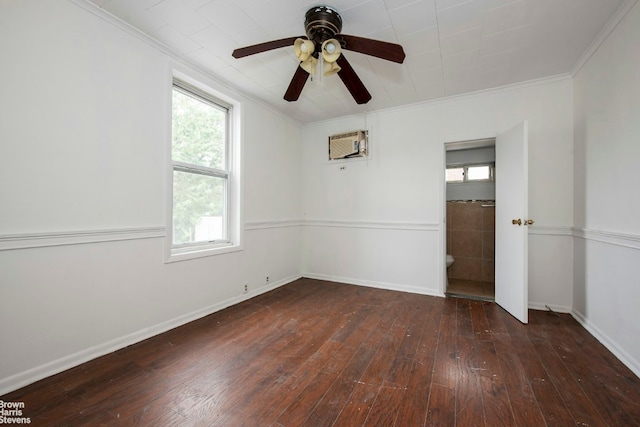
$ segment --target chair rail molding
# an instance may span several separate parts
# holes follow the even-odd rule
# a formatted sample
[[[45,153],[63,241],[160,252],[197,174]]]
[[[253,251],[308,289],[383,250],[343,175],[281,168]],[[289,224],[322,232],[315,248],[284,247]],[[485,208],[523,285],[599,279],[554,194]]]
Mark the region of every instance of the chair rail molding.
[[[0,235],[0,251],[6,250],[23,249],[54,246],[73,245],[128,240],[133,240],[155,238],[161,238],[166,236],[166,227],[162,226],[153,226],[151,227],[137,227],[113,229],[96,229],[52,232],[10,234]]]
[[[297,219],[286,219],[284,220],[273,220],[251,221],[246,221],[244,226],[245,231],[258,230],[266,229],[279,228],[298,227],[302,225],[301,221]]]
[[[622,233],[582,228],[572,228],[574,237],[580,238],[591,241],[595,241],[628,248],[636,249],[640,249],[640,235]]]
[[[419,231],[440,231],[440,225],[436,223],[418,223],[398,221],[390,222],[368,221],[338,220],[307,219],[303,221],[303,226],[318,227],[351,228],[377,229],[396,230]]]

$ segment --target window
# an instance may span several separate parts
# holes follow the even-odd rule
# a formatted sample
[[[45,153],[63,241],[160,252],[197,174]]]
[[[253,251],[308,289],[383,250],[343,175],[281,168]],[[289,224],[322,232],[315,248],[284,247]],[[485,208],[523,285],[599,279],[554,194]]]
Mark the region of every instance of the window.
[[[203,91],[179,80],[174,80],[172,94],[171,162],[172,166],[171,255],[178,254],[200,252],[232,246],[234,225],[232,205],[230,201],[233,196],[233,181],[230,120],[231,116],[231,106]]]
[[[462,167],[458,167],[454,168],[447,168],[446,171],[446,182],[463,182],[464,180],[464,168]]]
[[[493,164],[482,164],[480,165],[474,165],[452,166],[446,168],[446,183],[452,183],[478,182],[483,181],[493,181]]]

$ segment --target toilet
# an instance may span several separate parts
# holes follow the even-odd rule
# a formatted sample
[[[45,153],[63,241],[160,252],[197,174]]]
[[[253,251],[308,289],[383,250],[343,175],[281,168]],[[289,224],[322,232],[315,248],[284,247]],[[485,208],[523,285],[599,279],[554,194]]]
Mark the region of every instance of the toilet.
[[[446,267],[448,268],[453,264],[454,260],[453,256],[449,254],[446,254]]]

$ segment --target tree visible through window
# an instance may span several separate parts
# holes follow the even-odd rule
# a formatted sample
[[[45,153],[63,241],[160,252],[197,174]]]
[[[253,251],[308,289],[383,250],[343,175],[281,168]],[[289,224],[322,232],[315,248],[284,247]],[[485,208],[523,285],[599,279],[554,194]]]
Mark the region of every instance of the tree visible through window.
[[[173,219],[172,242],[174,247],[228,241],[228,209],[227,198],[229,174],[228,129],[229,108],[206,94],[179,81],[174,81],[172,107],[172,151],[173,177]]]

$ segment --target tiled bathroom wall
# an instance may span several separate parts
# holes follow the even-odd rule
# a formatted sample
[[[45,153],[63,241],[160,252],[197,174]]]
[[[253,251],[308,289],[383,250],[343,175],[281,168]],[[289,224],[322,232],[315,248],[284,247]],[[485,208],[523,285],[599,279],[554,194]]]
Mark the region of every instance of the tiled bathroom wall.
[[[494,201],[447,201],[447,253],[451,254],[455,260],[448,272],[448,278],[490,282],[495,282],[494,252],[495,244],[495,208],[486,206],[495,205]]]

